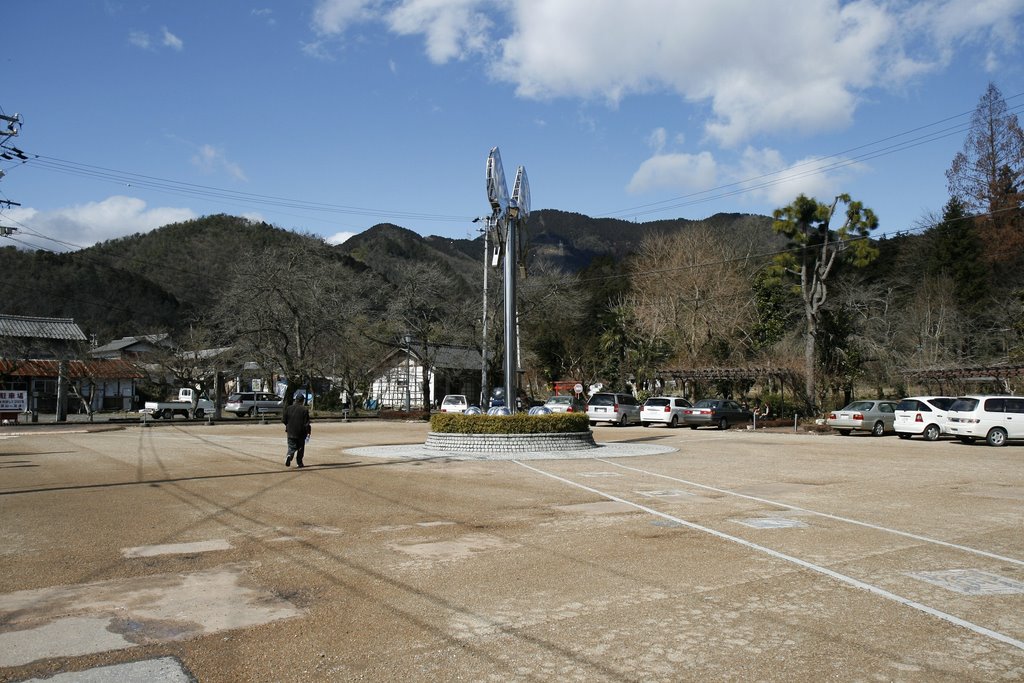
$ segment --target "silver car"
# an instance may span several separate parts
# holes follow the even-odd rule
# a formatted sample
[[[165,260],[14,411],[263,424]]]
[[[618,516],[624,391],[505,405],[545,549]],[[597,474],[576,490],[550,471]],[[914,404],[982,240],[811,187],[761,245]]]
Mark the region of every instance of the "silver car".
[[[640,406],[635,397],[627,393],[607,393],[603,392],[594,394],[590,399],[587,405],[587,412],[590,425],[594,426],[599,422],[609,422],[621,426],[640,421]]]
[[[841,410],[831,412],[825,423],[844,436],[854,431],[868,431],[874,436],[881,436],[887,431],[894,432],[896,402],[884,400],[865,400],[852,402]]]
[[[586,412],[586,405],[577,397],[570,395],[554,395],[547,399],[544,406],[554,413],[579,412]]]
[[[250,416],[254,414],[281,413],[284,409],[284,401],[281,397],[269,392],[237,392],[229,395],[223,410],[228,413],[232,413],[239,417]]]

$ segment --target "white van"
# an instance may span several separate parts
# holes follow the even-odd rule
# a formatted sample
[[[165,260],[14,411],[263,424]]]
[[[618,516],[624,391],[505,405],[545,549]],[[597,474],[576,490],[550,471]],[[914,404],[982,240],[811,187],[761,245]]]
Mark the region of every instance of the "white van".
[[[1006,396],[960,396],[948,410],[944,431],[954,436],[965,443],[972,443],[979,439],[985,439],[989,446],[1004,446],[1009,439],[1024,439],[1024,397]]]

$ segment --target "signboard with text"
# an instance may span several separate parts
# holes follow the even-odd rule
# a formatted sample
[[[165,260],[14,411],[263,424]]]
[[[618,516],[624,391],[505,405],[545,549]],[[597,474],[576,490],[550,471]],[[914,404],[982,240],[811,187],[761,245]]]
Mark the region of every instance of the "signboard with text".
[[[0,390],[0,412],[25,412],[28,408],[27,398],[28,396],[28,391]]]

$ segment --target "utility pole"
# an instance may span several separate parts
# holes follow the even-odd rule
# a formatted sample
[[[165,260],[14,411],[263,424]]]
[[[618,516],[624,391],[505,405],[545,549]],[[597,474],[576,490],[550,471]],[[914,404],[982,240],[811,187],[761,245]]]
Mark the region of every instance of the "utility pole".
[[[480,401],[480,407],[486,412],[489,402],[488,371],[488,326],[487,322],[488,316],[488,278],[490,251],[490,233],[493,228],[493,217],[485,217],[485,226],[483,230],[484,241],[483,250],[484,259],[483,286],[482,335],[481,355],[482,359]],[[477,218],[472,222],[478,222],[481,218]]]
[[[7,123],[6,128],[0,128],[0,159],[7,161],[21,160],[22,162],[28,160],[28,156],[20,149],[10,144],[10,140],[19,135],[22,120],[19,114],[7,115],[0,108],[0,121]],[[0,226],[0,236],[8,237],[15,232],[15,228]],[[13,206],[20,206],[18,202],[0,199],[0,204],[5,205],[9,208]],[[0,168],[0,180],[7,174]]]

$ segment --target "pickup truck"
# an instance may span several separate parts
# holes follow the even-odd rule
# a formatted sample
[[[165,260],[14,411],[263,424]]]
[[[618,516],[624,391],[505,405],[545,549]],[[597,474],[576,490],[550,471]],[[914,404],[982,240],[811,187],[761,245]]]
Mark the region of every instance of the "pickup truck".
[[[176,415],[182,415],[188,420],[192,405],[194,390],[190,388],[183,388],[179,390],[177,399],[163,402],[145,402],[142,412],[151,416],[155,419],[172,419]],[[208,412],[211,413],[216,409],[213,401],[203,398],[198,398],[195,411],[195,419],[202,419]]]

